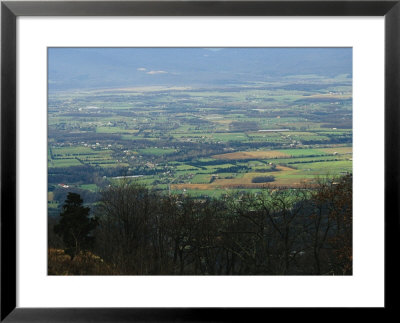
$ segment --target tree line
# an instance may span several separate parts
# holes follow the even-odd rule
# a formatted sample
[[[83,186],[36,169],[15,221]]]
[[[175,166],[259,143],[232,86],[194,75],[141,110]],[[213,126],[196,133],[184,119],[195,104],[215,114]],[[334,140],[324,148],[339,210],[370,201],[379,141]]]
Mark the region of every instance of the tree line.
[[[316,187],[304,187],[300,189],[265,189],[258,194],[242,192],[232,193],[217,199],[195,199],[185,195],[163,194],[124,179],[120,184],[107,187],[100,192],[100,198],[90,214],[77,193],[69,193],[58,223],[49,229],[49,248],[63,249],[72,259],[89,252],[108,265],[106,272],[99,266],[93,274],[149,275],[352,275],[352,175],[348,174],[334,180],[321,180]],[[87,268],[75,268],[75,274],[89,274]],[[49,258],[49,274],[55,274],[51,262],[53,258]],[[84,220],[76,220],[80,208]],[[69,200],[74,200],[75,206],[71,206]]]

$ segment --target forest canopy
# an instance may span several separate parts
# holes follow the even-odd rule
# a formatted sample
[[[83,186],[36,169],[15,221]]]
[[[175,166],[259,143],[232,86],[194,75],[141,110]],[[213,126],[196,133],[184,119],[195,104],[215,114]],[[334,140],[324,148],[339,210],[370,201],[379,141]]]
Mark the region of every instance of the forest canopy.
[[[55,232],[59,232],[62,222],[57,224],[49,242],[49,274],[110,274],[133,275],[344,275],[352,275],[352,174],[337,179],[320,181],[317,188],[287,189],[265,189],[259,194],[233,192],[217,199],[198,200],[184,195],[162,194],[126,179],[101,191],[100,198],[92,215],[98,225],[93,232],[93,243],[86,245],[72,261],[63,250],[67,247]]]

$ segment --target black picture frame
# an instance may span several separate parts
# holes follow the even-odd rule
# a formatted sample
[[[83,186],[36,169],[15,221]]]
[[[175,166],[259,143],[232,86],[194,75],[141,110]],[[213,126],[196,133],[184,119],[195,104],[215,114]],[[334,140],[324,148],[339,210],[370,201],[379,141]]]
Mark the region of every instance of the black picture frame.
[[[398,274],[394,274],[399,228],[399,208],[400,150],[399,137],[400,103],[400,0],[361,1],[298,1],[274,1],[262,0],[260,1],[72,1],[44,1],[2,1],[1,6],[1,321],[10,322],[130,322],[203,321],[242,321],[243,314],[248,318],[244,321],[252,321],[259,315],[266,315],[265,310],[276,311],[288,310],[288,308],[279,309],[207,308],[34,308],[22,308],[16,307],[17,292],[16,287],[16,165],[17,161],[16,150],[16,43],[17,39],[16,20],[18,16],[384,16],[385,22],[385,187],[385,309],[376,309],[381,316],[383,310],[395,309],[397,296],[391,295],[398,285]],[[335,309],[325,309],[335,315]]]

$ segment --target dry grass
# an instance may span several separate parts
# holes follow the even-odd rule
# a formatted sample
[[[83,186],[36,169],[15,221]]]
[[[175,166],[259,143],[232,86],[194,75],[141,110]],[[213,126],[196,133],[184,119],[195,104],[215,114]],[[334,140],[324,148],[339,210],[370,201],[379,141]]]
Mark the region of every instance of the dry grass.
[[[193,190],[191,189],[198,190],[211,190],[216,188],[215,185],[211,184],[173,184],[172,186],[171,184],[171,189],[175,189],[179,190],[188,189]]]
[[[215,123],[227,125],[232,123],[233,121],[234,120],[225,119],[223,120],[209,120]]]
[[[334,147],[330,148],[326,148],[318,149],[326,153],[330,154],[334,154],[336,151],[339,154],[352,154],[353,150],[353,148],[351,147]]]
[[[111,266],[107,264],[99,257],[90,252],[84,252],[77,256],[72,260],[69,255],[65,254],[64,250],[60,249],[54,249],[50,248],[48,251],[48,275],[113,275],[118,274]]]

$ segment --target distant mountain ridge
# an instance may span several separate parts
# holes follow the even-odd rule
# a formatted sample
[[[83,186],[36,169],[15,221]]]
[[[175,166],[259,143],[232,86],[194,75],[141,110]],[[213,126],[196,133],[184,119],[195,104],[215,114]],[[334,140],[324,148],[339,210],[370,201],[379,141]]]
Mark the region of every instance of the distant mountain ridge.
[[[50,91],[57,90],[87,89],[160,85],[167,86],[198,86],[219,85],[259,81],[264,81],[273,77],[315,74],[325,76],[332,76],[352,73],[352,48],[347,48],[48,48],[48,79]]]

